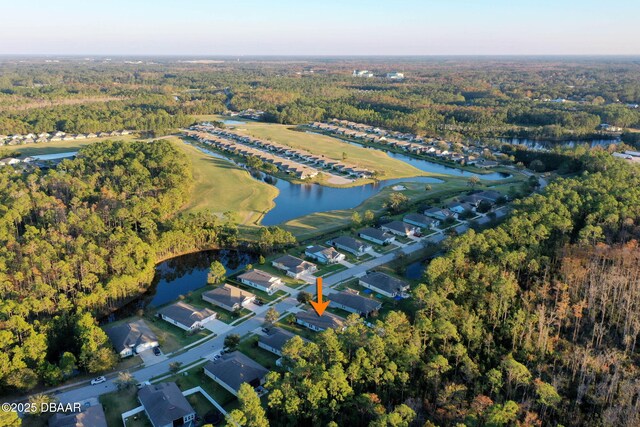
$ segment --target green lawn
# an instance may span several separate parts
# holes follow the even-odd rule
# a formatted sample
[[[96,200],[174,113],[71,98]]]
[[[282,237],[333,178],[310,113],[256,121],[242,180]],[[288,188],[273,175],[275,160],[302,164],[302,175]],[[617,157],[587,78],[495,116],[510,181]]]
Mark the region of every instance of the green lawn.
[[[184,373],[174,375],[162,381],[165,382],[176,382],[179,388],[184,391],[196,387],[200,386],[219,404],[226,410],[229,411],[237,407],[238,403],[236,397],[223,388],[210,378],[204,374],[204,364],[198,366],[188,370]]]
[[[280,289],[274,293],[270,295],[263,291],[246,285],[234,279],[227,279],[226,282],[232,285],[249,292],[253,293],[258,298],[264,302],[270,302],[288,294]],[[262,266],[259,266],[259,269],[262,269]]]
[[[163,353],[169,353],[179,350],[192,343],[207,336],[211,335],[211,331],[205,330],[199,331],[195,333],[189,333],[155,316],[145,316],[145,320],[156,335]]]
[[[237,349],[269,370],[273,370],[278,369],[275,362],[280,358],[276,355],[259,347],[258,346],[258,335],[252,335],[246,339],[242,340]]]
[[[216,409],[214,405],[203,395],[200,393],[195,393],[188,396],[187,395],[187,399],[196,412],[197,416],[203,417],[206,414],[213,409]]]
[[[297,130],[291,126],[252,121],[244,124],[234,126],[236,131],[304,150],[333,159],[343,161],[343,153],[347,154],[344,161],[368,169],[378,171],[381,179],[387,179],[431,175],[404,162],[392,158],[382,151],[368,149],[350,144],[328,136],[309,133]]]
[[[319,267],[318,271],[314,273],[314,276],[319,277],[323,277],[329,274],[333,274],[339,271],[345,270],[348,268],[341,264],[333,264],[323,265],[319,264],[318,267]]]
[[[225,323],[230,323],[252,312],[243,308],[237,313],[232,313],[224,309],[204,301],[202,298],[203,293],[214,289],[214,286],[207,285],[190,292],[186,295],[184,301],[194,306],[202,308],[207,308],[217,313],[217,319]]]
[[[295,317],[292,313],[275,323],[275,326],[285,329],[306,339],[313,340],[315,336],[315,332],[314,332],[309,329],[299,325],[295,321]]]
[[[220,214],[229,211],[236,213],[239,224],[256,224],[266,212],[274,207],[273,200],[278,194],[277,188],[269,184],[258,181],[251,177],[248,172],[226,161],[206,154],[186,143],[182,142],[176,136],[170,139],[175,142],[189,158],[192,164],[192,171],[195,183],[192,192],[191,201],[183,209],[187,211],[197,211],[208,210]]]
[[[99,397],[100,402],[103,406],[107,421],[108,427],[121,427],[122,423],[121,414],[125,412],[140,406],[137,396],[137,390],[134,386],[130,388],[105,394]],[[145,427],[152,426],[145,413],[143,412],[127,420],[127,426]]]

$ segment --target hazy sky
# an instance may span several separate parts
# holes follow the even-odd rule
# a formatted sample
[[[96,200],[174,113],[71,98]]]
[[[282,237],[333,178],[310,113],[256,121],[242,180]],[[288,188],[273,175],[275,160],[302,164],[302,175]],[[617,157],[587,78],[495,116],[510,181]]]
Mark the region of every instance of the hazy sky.
[[[532,54],[640,54],[640,0],[611,0],[607,2],[589,0],[253,0],[0,0],[3,18],[0,27],[0,54],[88,54],[267,55],[353,55]]]

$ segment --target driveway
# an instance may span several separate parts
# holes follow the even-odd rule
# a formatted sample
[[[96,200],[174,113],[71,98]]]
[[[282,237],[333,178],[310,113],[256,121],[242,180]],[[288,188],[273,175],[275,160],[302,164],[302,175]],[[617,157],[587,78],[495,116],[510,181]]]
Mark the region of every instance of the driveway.
[[[166,360],[167,356],[163,353],[157,356],[153,353],[153,349],[149,349],[137,354],[141,357],[141,358],[145,366],[150,366]]]
[[[212,320],[204,324],[204,328],[218,335],[224,334],[225,333],[229,330],[233,328],[233,327],[219,320],[215,319]]]

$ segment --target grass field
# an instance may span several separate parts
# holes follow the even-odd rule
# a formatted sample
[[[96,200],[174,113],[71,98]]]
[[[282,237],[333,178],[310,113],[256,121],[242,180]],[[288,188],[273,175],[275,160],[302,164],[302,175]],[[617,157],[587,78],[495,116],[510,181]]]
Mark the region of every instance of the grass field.
[[[190,203],[183,209],[187,211],[197,211],[208,210],[220,214],[229,211],[237,213],[237,220],[242,224],[254,224],[269,210],[274,206],[273,200],[279,192],[274,186],[255,180],[244,170],[224,160],[207,155],[196,148],[181,141],[175,136],[168,139],[174,142],[189,158],[192,164],[192,170],[195,183]]]
[[[292,126],[250,121],[242,125],[234,125],[235,130],[241,133],[252,135],[259,138],[270,140],[296,148],[303,149],[315,154],[342,161],[344,152],[346,156],[345,162],[352,163],[367,169],[378,171],[381,179],[388,179],[418,176],[437,176],[420,170],[404,162],[392,158],[382,151],[368,149],[358,146],[349,144],[327,136],[298,131]]]

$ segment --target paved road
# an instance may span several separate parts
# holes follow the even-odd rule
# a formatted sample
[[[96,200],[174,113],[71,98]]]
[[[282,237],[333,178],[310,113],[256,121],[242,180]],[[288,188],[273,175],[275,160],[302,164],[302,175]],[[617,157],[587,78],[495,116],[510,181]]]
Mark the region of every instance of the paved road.
[[[242,336],[261,327],[267,307],[263,311],[251,318],[231,328],[215,337],[189,349],[184,353],[172,356],[161,362],[132,372],[137,381],[142,382],[169,372],[169,365],[174,362],[180,362],[185,366],[196,362],[203,358],[207,358],[222,350],[225,337],[230,334],[238,334]],[[325,286],[325,294],[331,293],[332,286],[356,276],[361,275],[374,268],[392,261],[400,252],[410,254],[424,247],[423,242],[413,242],[380,256],[323,278]],[[63,403],[77,402],[91,397],[95,397],[117,390],[113,380],[117,377],[113,373],[109,380],[101,384],[95,385],[89,385],[61,392],[55,396]],[[285,289],[291,295],[274,305],[275,309],[282,314],[295,312],[298,305],[296,298],[297,294],[302,290],[315,294],[315,283],[300,290],[289,288]],[[437,243],[443,240],[446,236],[442,233],[437,233],[422,240],[428,242]]]

